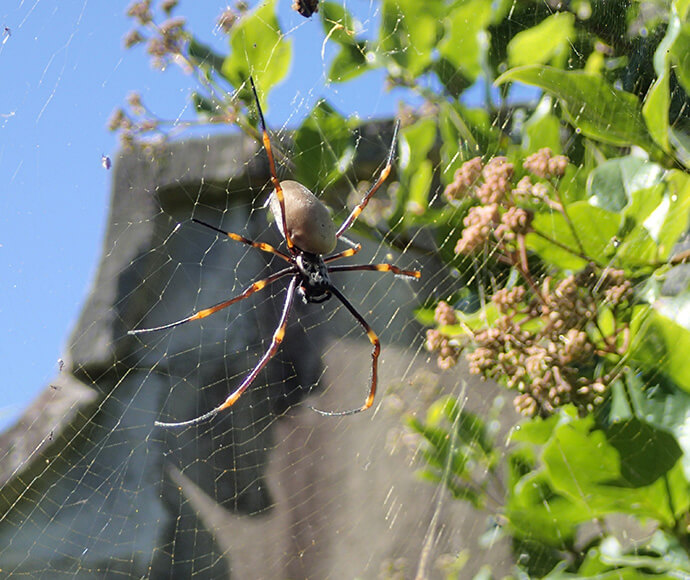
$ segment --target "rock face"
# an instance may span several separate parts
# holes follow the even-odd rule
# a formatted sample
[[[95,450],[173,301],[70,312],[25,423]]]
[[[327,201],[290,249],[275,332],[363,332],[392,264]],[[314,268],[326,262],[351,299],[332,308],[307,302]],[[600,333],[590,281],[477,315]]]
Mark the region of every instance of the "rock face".
[[[282,349],[233,408],[200,427],[177,430],[155,429],[154,420],[182,421],[215,407],[240,382],[265,350],[280,313],[285,284],[281,282],[210,317],[158,333],[127,335],[128,330],[164,324],[231,297],[285,264],[277,258],[228,239],[191,221],[192,217],[279,247],[282,239],[260,206],[269,194],[267,165],[255,142],[242,137],[217,137],[168,145],[153,160],[133,153],[117,159],[107,232],[94,284],[72,336],[63,371],[30,406],[18,423],[0,435],[0,566],[3,576],[22,573],[37,578],[85,577],[318,578],[375,577],[386,562],[406,562],[407,577],[443,554],[473,547],[483,525],[463,504],[451,501],[437,488],[416,478],[409,456],[394,441],[402,420],[380,404],[387,388],[396,387],[399,396],[419,400],[417,389],[445,381],[444,392],[461,394],[456,375],[437,376],[422,350],[422,331],[413,321],[416,293],[434,290],[379,273],[341,275],[335,280],[383,339],[380,390],[373,410],[353,417],[325,418],[298,404],[309,395],[319,408],[336,410],[360,405],[367,393],[371,359],[369,341],[346,311],[333,301],[320,305],[296,303]],[[402,267],[421,267],[427,275],[439,267],[410,251],[391,259],[378,244],[368,244],[353,262],[392,261]],[[386,152],[361,152],[363,165],[372,170]],[[487,385],[480,385],[477,405],[485,405]]]

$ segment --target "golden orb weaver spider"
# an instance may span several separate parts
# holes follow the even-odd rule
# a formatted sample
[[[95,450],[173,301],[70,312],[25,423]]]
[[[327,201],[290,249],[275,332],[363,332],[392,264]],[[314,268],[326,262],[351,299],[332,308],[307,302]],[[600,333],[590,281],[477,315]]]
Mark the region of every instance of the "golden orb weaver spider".
[[[344,411],[324,411],[311,407],[314,411],[327,416],[341,416],[355,414],[371,407],[375,398],[380,341],[376,333],[348,300],[332,283],[329,276],[329,272],[362,271],[388,272],[419,280],[421,273],[415,270],[403,270],[389,263],[329,266],[331,262],[354,255],[362,248],[357,244],[333,255],[338,240],[352,225],[390,173],[399,126],[396,122],[392,141],[385,165],[378,178],[351,213],[337,229],[325,205],[306,187],[295,181],[279,181],[266,124],[253,79],[249,77],[257,109],[263,143],[269,162],[271,180],[274,190],[270,198],[270,204],[275,221],[285,240],[288,254],[266,243],[254,241],[237,234],[225,231],[195,218],[191,220],[237,241],[277,256],[289,263],[288,267],[252,284],[237,296],[201,310],[181,320],[155,327],[127,331],[132,335],[169,329],[194,320],[202,319],[246,298],[282,278],[292,276],[278,324],[268,348],[256,365],[235,390],[218,406],[196,418],[179,422],[154,422],[157,427],[173,428],[196,425],[206,421],[233,405],[253,382],[268,362],[276,353],[284,338],[288,318],[296,291],[305,303],[321,303],[335,296],[361,325],[372,345],[372,371],[368,396],[361,407]]]

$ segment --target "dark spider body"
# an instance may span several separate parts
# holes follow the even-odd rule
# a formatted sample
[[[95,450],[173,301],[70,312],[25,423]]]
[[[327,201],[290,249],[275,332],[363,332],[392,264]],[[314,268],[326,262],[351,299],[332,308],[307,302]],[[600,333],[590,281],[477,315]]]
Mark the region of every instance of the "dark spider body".
[[[331,262],[355,255],[362,247],[350,242],[351,248],[332,254],[343,233],[349,229],[390,173],[398,128],[396,124],[386,164],[378,178],[360,202],[337,229],[327,208],[306,186],[294,181],[278,181],[273,154],[263,114],[253,81],[250,77],[262,132],[262,140],[269,162],[271,179],[274,189],[269,201],[274,218],[287,246],[287,253],[264,242],[254,241],[232,232],[228,232],[195,218],[192,221],[240,242],[276,256],[287,262],[288,266],[261,280],[256,281],[235,297],[199,311],[183,319],[157,327],[132,330],[128,334],[137,334],[168,329],[195,320],[202,319],[239,301],[283,278],[290,277],[282,312],[268,349],[238,387],[217,407],[193,419],[179,422],[154,422],[159,427],[180,427],[196,425],[213,417],[221,411],[233,405],[253,382],[268,362],[276,353],[285,336],[288,318],[296,293],[307,303],[322,303],[335,296],[362,327],[372,345],[372,370],[369,392],[364,404],[357,408],[344,411],[323,411],[310,407],[321,415],[338,416],[354,414],[370,408],[373,404],[377,386],[378,359],[381,347],[378,336],[358,311],[331,281],[330,272],[363,271],[389,272],[418,280],[422,274],[415,270],[403,270],[388,263],[329,266]]]
[[[297,267],[299,271],[299,281],[298,292],[305,303],[323,303],[332,297],[331,289],[333,288],[328,272],[328,268],[320,255],[311,254],[300,250],[295,259]]]

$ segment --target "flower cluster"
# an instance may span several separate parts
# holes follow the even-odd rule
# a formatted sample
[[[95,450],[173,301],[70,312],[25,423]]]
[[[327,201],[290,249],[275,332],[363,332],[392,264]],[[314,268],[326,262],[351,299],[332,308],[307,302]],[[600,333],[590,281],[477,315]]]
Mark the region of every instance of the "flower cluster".
[[[216,94],[205,76],[197,76],[205,90],[195,95],[195,105],[206,114],[204,119],[195,121],[166,120],[159,118],[144,106],[138,93],[128,96],[128,107],[115,109],[108,123],[109,130],[120,132],[120,145],[127,151],[138,145],[153,155],[170,133],[191,125],[214,123],[233,124],[237,122],[241,103],[227,103]],[[143,43],[154,67],[163,70],[170,64],[178,65],[186,73],[190,74],[199,69],[199,63],[190,48],[190,36],[187,31],[185,19],[171,15],[177,5],[177,0],[162,0],[154,11],[152,0],[137,0],[127,8],[127,16],[132,19],[134,26],[124,37],[125,47],[129,48]],[[238,0],[233,7],[224,9],[217,21],[218,29],[228,34],[235,24],[249,9],[245,1]]]
[[[108,130],[115,132],[120,131],[120,146],[126,150],[131,150],[138,141],[147,149],[153,150],[162,143],[162,139],[157,133],[160,121],[153,118],[143,104],[139,93],[132,92],[127,97],[128,110],[117,108],[112,114],[108,122]],[[149,136],[147,141],[140,140],[144,136]]]
[[[496,380],[518,392],[514,400],[515,409],[527,416],[549,416],[560,406],[573,403],[584,415],[604,402],[610,384],[615,377],[614,371],[606,372],[606,365],[597,365],[608,355],[622,355],[625,349],[626,323],[604,332],[598,322],[600,308],[620,309],[631,305],[634,287],[622,270],[591,264],[576,274],[546,274],[538,283],[531,275],[524,238],[531,230],[533,213],[521,205],[545,203],[551,210],[564,211],[556,188],[558,179],[564,175],[569,160],[563,156],[555,156],[546,148],[526,158],[523,166],[530,174],[513,184],[513,166],[504,157],[496,157],[484,165],[478,157],[468,161],[459,168],[444,194],[449,203],[464,198],[475,199],[479,204],[470,208],[463,221],[465,227],[455,246],[455,253],[468,255],[481,245],[493,243],[492,252],[514,268],[520,276],[509,285],[495,290],[490,300],[495,311],[490,324],[459,324],[460,315],[446,302],[440,301],[435,311],[436,328],[427,330],[426,349],[437,354],[439,367],[446,369],[456,363],[464,344],[470,345],[466,356],[471,373]]]
[[[563,155],[553,156],[550,148],[543,148],[525,159],[523,166],[529,172],[538,177],[545,179],[549,179],[563,176],[568,165],[569,161],[567,157]]]
[[[187,34],[185,30],[185,19],[170,16],[177,4],[177,0],[166,0],[161,3],[160,8],[166,18],[160,25],[156,23],[151,6],[151,0],[138,0],[128,7],[127,16],[135,21],[135,27],[124,36],[124,47],[129,48],[145,42],[148,54],[152,57],[152,63],[155,68],[164,69],[171,60],[186,67],[183,56]]]
[[[437,363],[440,368],[445,369],[450,368],[456,364],[461,351],[457,344],[455,344],[445,335],[439,329],[428,329],[426,335],[426,347],[430,352],[434,352],[438,354]],[[448,326],[457,324],[458,320],[454,310],[446,301],[440,301],[435,310],[435,322],[440,326]]]
[[[455,246],[455,253],[466,255],[470,254],[493,239],[505,243],[515,241],[518,234],[524,235],[530,231],[532,215],[529,210],[516,206],[513,194],[513,186],[514,166],[504,157],[494,157],[486,165],[477,157],[464,163],[456,172],[453,181],[445,188],[444,195],[447,200],[453,202],[463,198],[476,199],[480,205],[471,207],[463,222],[465,227]],[[524,188],[527,183],[520,182]]]
[[[470,189],[478,180],[482,171],[482,162],[480,157],[476,157],[464,163],[455,173],[453,181],[445,188],[444,193],[445,198],[451,202],[462,198],[468,193]]]
[[[248,5],[242,1],[237,1],[234,8],[228,7],[221,12],[216,21],[218,29],[225,34],[230,34],[235,24],[249,9]]]

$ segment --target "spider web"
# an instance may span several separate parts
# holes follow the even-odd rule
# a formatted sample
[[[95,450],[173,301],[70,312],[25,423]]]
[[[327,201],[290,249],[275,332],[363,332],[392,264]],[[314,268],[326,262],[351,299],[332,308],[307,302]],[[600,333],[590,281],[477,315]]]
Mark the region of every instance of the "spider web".
[[[420,465],[416,443],[404,426],[405,415],[423,415],[439,394],[452,394],[480,415],[498,418],[504,430],[517,420],[496,389],[463,371],[442,373],[424,347],[424,330],[414,317],[425,298],[442,298],[457,285],[457,276],[433,258],[434,244],[422,229],[403,242],[369,227],[345,234],[364,248],[346,263],[388,263],[423,271],[420,283],[377,272],[333,274],[333,280],[381,338],[379,390],[370,411],[343,418],[321,417],[309,409],[341,410],[361,406],[369,389],[372,346],[356,320],[335,299],[318,305],[295,300],[282,348],[234,406],[201,426],[168,431],[154,427],[154,421],[183,421],[214,408],[243,380],[268,348],[285,300],[288,280],[282,280],[212,316],[168,330],[132,336],[127,331],[169,323],[231,297],[285,265],[280,259],[226,238],[193,222],[191,218],[286,249],[265,205],[271,190],[266,155],[260,144],[245,136],[212,134],[166,143],[152,155],[142,152],[113,156],[112,191],[101,251],[90,292],[80,310],[63,355],[64,364],[17,420],[0,435],[0,457],[3,464],[0,527],[0,566],[3,576],[57,577],[362,578],[442,577],[449,565],[464,564],[461,577],[470,577],[489,562],[496,573],[507,572],[512,564],[508,542],[494,539],[486,516],[451,498],[443,485],[423,481],[415,471]],[[310,78],[278,88],[267,109],[269,132],[279,155],[279,178],[290,178],[296,152],[288,131],[306,117],[315,98],[324,92],[335,107],[368,120],[393,111],[384,94],[368,95],[367,108],[352,111],[349,94]],[[355,166],[342,181],[317,195],[327,198],[339,224],[357,201],[362,181],[373,182],[384,164],[393,125],[373,123],[358,135]],[[348,6],[366,29],[374,30],[380,16],[378,2],[358,2]],[[0,63],[17,35],[30,31],[33,8],[19,3],[25,17],[0,44]],[[285,34],[298,44],[312,24],[281,8],[281,18],[290,19]],[[365,221],[396,193],[392,177],[360,219]],[[60,94],[63,71],[42,104],[46,107]],[[61,220],[68,231],[83,222],[74,210]],[[316,50],[317,70],[323,74],[329,54]],[[175,103],[171,117],[186,115],[186,105]],[[121,63],[109,61],[103,68],[114,75]],[[67,54],[64,71],[82,56]],[[13,111],[0,109],[0,128]],[[78,18],[70,25],[75,34],[84,26]],[[96,8],[85,1],[83,13]]]

